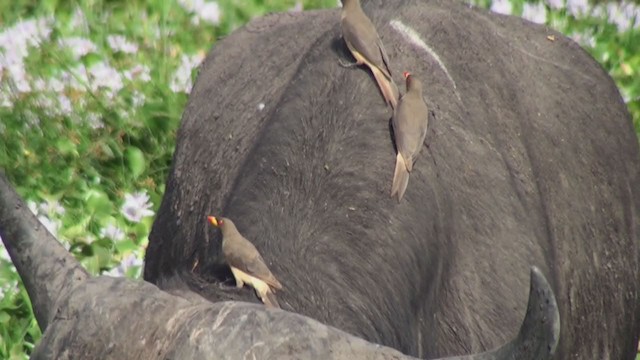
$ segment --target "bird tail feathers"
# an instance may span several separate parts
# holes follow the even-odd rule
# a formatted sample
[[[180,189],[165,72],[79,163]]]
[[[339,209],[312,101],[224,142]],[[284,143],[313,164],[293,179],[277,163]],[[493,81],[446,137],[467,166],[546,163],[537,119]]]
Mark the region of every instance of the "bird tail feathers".
[[[280,308],[277,298],[274,292],[269,285],[265,282],[261,280],[258,280],[252,283],[256,293],[261,300],[267,307],[271,307]]]
[[[397,196],[398,203],[400,202],[405,192],[408,185],[409,175],[405,161],[402,155],[398,152],[396,160],[396,164],[394,174],[391,193],[391,197]]]
[[[267,289],[261,298],[264,304],[269,307],[280,308],[277,298],[274,292],[273,292],[269,289]]]
[[[397,104],[399,95],[397,87],[392,79],[386,77],[382,71],[375,66],[370,66],[375,79],[386,102],[391,105],[392,108],[395,109]]]

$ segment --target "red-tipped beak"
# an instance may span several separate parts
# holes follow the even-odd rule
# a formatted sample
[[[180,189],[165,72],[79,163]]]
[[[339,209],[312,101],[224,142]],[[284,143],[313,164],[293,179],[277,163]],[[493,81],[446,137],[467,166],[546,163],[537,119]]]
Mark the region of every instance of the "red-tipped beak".
[[[411,75],[410,72],[405,71],[404,73],[403,71],[403,75],[405,79],[409,77]]]
[[[208,216],[207,218],[208,220],[213,226],[217,227],[219,226],[218,219],[217,221],[216,217],[212,216]]]

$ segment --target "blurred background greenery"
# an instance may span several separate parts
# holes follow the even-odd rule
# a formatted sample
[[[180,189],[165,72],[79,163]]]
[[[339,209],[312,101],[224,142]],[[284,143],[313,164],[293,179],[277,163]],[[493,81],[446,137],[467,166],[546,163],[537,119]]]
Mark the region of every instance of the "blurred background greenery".
[[[39,219],[76,257],[91,273],[138,278],[153,216],[160,203],[174,147],[176,132],[197,67],[214,42],[253,18],[271,12],[337,7],[337,0],[246,0],[242,1],[226,0],[94,0],[72,1],[48,0],[16,0],[0,2],[0,166]],[[632,115],[637,133],[640,127],[640,6],[622,1],[589,3],[585,0],[556,0],[534,1],[512,0],[474,0],[473,4],[506,14],[511,14],[552,27],[571,37],[591,53],[614,78]],[[32,313],[28,297],[4,249],[0,246],[0,359],[26,359],[41,335]]]

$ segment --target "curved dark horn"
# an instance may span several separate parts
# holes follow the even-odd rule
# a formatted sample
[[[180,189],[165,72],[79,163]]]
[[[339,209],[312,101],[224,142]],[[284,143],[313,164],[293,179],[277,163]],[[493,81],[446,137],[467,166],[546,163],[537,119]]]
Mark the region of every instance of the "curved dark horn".
[[[90,275],[82,266],[44,227],[28,208],[25,203],[13,189],[2,170],[0,170],[0,237],[4,243],[13,263],[21,277],[31,300],[35,316],[39,325],[43,332],[47,327],[55,312],[55,304],[67,291],[87,280]]]
[[[483,353],[457,357],[450,357],[445,359],[456,360],[541,360],[550,359],[555,352],[560,337],[560,317],[555,297],[551,288],[545,277],[537,267],[533,266],[531,270],[530,292],[526,315],[517,337],[507,344],[497,349]]]

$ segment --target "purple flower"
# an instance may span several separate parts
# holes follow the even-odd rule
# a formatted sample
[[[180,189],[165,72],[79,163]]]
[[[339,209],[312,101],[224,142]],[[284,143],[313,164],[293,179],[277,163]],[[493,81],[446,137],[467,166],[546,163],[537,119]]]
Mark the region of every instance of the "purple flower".
[[[107,238],[117,242],[122,240],[125,238],[125,234],[123,230],[116,226],[112,224],[110,224],[100,230],[100,237],[103,238]]]
[[[132,194],[125,194],[125,201],[121,208],[121,212],[126,219],[132,222],[139,223],[142,219],[142,218],[154,215],[154,212],[150,209],[152,205],[150,204],[149,200],[149,196],[144,192],[139,192]]]

